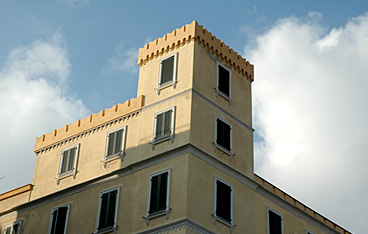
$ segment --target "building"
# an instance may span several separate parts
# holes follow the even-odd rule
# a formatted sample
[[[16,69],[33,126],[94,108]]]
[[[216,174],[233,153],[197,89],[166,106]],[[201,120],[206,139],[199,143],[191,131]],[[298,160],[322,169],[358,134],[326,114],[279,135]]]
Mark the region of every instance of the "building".
[[[253,140],[251,86],[254,79],[254,66],[194,21],[187,25],[149,43],[139,50],[138,63],[140,70],[137,97],[43,135],[37,138],[35,143],[36,163],[32,183],[0,195],[0,231],[5,234],[12,233],[60,234],[101,233],[128,234],[169,233],[182,234],[186,233],[221,234],[225,233],[244,234],[279,234],[283,233],[316,234],[351,233],[306,206],[254,173],[253,162]]]

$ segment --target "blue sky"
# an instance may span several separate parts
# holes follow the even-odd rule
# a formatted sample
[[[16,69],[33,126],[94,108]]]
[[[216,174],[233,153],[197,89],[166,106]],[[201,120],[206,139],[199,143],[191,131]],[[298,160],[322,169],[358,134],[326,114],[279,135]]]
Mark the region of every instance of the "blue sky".
[[[35,137],[94,113],[136,96],[139,69],[136,63],[138,49],[148,42],[195,20],[255,65],[255,81],[253,85],[253,118],[256,131],[255,156],[255,172],[317,211],[354,233],[368,233],[365,222],[368,218],[366,198],[368,174],[364,166],[368,163],[366,144],[368,137],[368,128],[365,122],[368,116],[366,105],[368,97],[364,88],[368,86],[368,2],[351,0],[301,1],[102,1],[93,0],[16,1],[5,0],[0,3],[0,125],[2,131],[0,153],[1,166],[0,173],[0,193],[31,182],[35,159],[33,151]]]

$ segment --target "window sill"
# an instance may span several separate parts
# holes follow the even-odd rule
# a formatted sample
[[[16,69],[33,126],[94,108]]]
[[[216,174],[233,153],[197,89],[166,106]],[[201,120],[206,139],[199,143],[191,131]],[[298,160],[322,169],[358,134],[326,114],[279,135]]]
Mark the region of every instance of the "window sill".
[[[61,180],[65,178],[73,176],[73,179],[75,179],[77,171],[71,171],[66,173],[60,174],[56,177],[56,178],[57,185],[59,185],[60,181]]]
[[[228,95],[224,93],[219,90],[217,89],[219,88],[215,88],[216,96],[216,97],[220,96],[227,100],[229,102],[229,106],[231,106],[232,100]]]
[[[153,139],[151,142],[148,143],[152,145],[152,150],[156,149],[155,148],[155,144],[156,145],[165,141],[170,140],[171,140],[171,143],[173,143],[174,138],[175,134],[171,134],[168,136],[157,139]]]
[[[106,168],[106,164],[109,162],[113,161],[117,159],[121,159],[122,163],[124,158],[125,152],[122,152],[120,153],[106,157],[106,155],[104,160],[102,160],[104,167],[105,168]]]
[[[219,150],[224,153],[230,156],[229,159],[231,161],[232,161],[232,157],[236,155],[234,154],[233,153],[222,146],[217,144],[214,142],[213,141],[214,150],[216,153],[218,149]]]
[[[173,86],[174,90],[176,87],[176,85],[177,81],[169,81],[171,82],[167,82],[161,85],[160,85],[156,88],[154,89],[157,90],[157,94],[160,95],[161,90],[171,86]]]
[[[233,229],[236,225],[233,224],[233,223],[226,220],[220,217],[213,214],[212,213],[213,219],[213,224],[214,226],[216,224],[216,220],[217,221],[229,227],[230,229],[230,234],[232,233]]]
[[[107,233],[114,232],[114,234],[115,234],[118,228],[118,226],[114,226],[116,227],[111,227],[100,230],[97,231],[92,234],[103,234]]]
[[[167,210],[161,211],[154,213],[148,215],[143,217],[145,219],[146,223],[146,225],[149,225],[150,218],[151,219],[158,217],[163,216],[165,215],[167,220],[169,219],[169,214],[171,209],[169,209]]]

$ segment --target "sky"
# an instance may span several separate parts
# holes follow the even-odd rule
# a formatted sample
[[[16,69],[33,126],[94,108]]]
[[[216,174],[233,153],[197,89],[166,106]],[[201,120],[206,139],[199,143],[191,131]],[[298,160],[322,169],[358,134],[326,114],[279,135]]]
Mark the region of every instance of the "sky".
[[[0,193],[32,182],[35,157],[33,150],[35,138],[63,126],[136,96],[139,68],[136,64],[138,49],[147,43],[195,20],[255,65],[255,80],[252,84],[255,171],[259,175],[310,207],[353,233],[368,233],[366,222],[368,218],[366,195],[368,191],[368,171],[365,167],[368,162],[368,125],[365,121],[368,117],[368,93],[365,89],[368,85],[368,4],[367,0],[255,1],[127,1],[67,0],[45,1],[20,1],[2,0],[0,7]]]

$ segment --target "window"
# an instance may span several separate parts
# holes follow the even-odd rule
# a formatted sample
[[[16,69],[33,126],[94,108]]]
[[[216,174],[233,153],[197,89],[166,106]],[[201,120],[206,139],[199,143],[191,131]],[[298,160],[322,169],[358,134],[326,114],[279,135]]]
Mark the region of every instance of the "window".
[[[215,150],[218,148],[232,157],[233,156],[232,151],[232,125],[226,122],[222,119],[216,116],[215,119]]]
[[[98,214],[97,225],[97,229],[96,233],[100,233],[109,230],[113,230],[117,228],[117,223],[116,225],[118,210],[118,203],[120,190],[120,186],[100,193],[99,207]]]
[[[308,230],[306,230],[306,234],[316,234]]]
[[[173,143],[174,133],[174,129],[175,107],[171,108],[155,114],[154,133],[152,142],[149,142],[152,144],[152,148],[154,149],[154,145],[161,142],[170,139]]]
[[[70,207],[70,204],[68,204],[52,209],[51,215],[51,219],[49,231],[49,234],[63,234],[67,233],[67,225]]]
[[[107,133],[107,138],[105,154],[104,166],[106,166],[106,163],[111,160],[118,158],[122,158],[120,159],[123,160],[125,144],[126,128],[126,126],[123,127],[112,131]]]
[[[59,184],[59,180],[65,176],[74,175],[74,179],[76,174],[76,169],[78,157],[79,149],[79,144],[63,150],[62,149],[59,170],[57,181]]]
[[[146,221],[148,225],[148,223],[150,218],[152,218],[166,214],[167,218],[169,213],[169,201],[170,183],[170,179],[171,169],[169,169],[164,171],[156,173],[150,176],[149,187],[148,207],[147,212]]]
[[[22,220],[19,220],[11,224],[9,224],[4,227],[4,233],[2,234],[20,234],[21,232],[21,228]]]
[[[157,90],[158,94],[160,94],[160,90],[171,85],[176,86],[176,71],[177,57],[177,53],[174,54],[169,56],[163,59],[162,58],[160,62],[159,77],[158,87]]]
[[[225,98],[229,100],[231,99],[231,70],[223,65],[221,63],[217,62],[217,83],[216,92]]]
[[[218,220],[230,226],[232,226],[232,221],[233,223],[232,216],[233,207],[232,194],[232,186],[216,177],[215,180],[215,184],[214,215],[214,221]]]
[[[283,232],[283,227],[282,216],[269,208],[267,209],[268,215],[268,234],[282,234]]]

